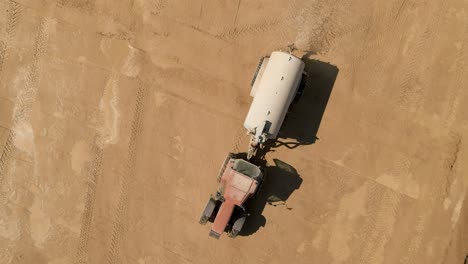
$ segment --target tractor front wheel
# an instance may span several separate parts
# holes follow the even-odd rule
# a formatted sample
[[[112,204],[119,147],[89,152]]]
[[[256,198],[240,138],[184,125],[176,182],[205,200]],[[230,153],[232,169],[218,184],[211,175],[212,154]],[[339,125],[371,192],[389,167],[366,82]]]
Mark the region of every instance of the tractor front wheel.
[[[235,238],[239,233],[241,231],[246,219],[246,217],[244,216],[236,220],[233,225],[231,230],[228,232],[228,236],[231,238]]]
[[[211,217],[216,207],[216,202],[211,196],[207,204],[199,221],[200,224],[205,225]]]

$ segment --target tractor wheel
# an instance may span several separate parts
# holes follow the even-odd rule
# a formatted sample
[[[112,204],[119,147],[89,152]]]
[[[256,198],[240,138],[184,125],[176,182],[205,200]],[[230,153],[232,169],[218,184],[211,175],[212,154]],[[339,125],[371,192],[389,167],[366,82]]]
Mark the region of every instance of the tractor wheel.
[[[205,225],[208,221],[208,218],[203,215],[200,219],[199,222],[201,225]]]
[[[233,238],[234,238],[238,235],[239,231],[240,230],[232,230],[228,232],[228,237]]]
[[[211,217],[216,207],[216,203],[214,199],[212,198],[210,198],[207,204],[199,221],[200,224],[205,225]]]
[[[221,180],[221,178],[227,165],[230,160],[234,155],[233,153],[229,153],[224,162],[223,165],[222,165],[217,178],[218,182],[222,181]]]
[[[217,191],[214,197],[215,202],[216,201],[220,201],[224,202],[224,198],[222,193],[219,191]]]
[[[231,231],[228,232],[228,236],[232,238],[234,238],[238,235],[242,228],[245,222],[246,218],[245,216],[243,217],[241,217],[235,221],[233,226],[231,230]]]

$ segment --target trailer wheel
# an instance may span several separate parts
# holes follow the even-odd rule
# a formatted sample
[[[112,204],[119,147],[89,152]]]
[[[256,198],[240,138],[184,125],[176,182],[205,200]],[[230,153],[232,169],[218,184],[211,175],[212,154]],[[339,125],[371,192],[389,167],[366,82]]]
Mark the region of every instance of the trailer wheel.
[[[259,72],[265,58],[266,57],[262,57],[260,60],[255,72],[252,79],[251,83],[251,87],[253,87],[256,80],[256,78]]]
[[[307,79],[307,74],[303,72],[302,77],[297,90],[295,96],[292,101],[290,105],[289,104],[288,112],[288,114],[291,110],[300,100],[306,87]]]
[[[304,72],[302,75],[302,76],[298,89],[296,93],[296,97],[295,99],[299,100],[303,93],[305,89],[307,82],[307,76]]]

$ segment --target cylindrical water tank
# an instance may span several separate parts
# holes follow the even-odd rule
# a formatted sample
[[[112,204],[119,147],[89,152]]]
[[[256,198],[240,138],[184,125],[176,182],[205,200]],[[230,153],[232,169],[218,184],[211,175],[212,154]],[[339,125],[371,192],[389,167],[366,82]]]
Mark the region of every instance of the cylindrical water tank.
[[[256,129],[263,129],[265,122],[269,123],[264,132],[268,135],[268,138],[272,139],[276,138],[283,122],[288,109],[296,93],[301,80],[305,65],[303,61],[289,53],[276,51],[272,53],[260,78],[254,82],[258,82],[252,103],[244,123],[244,127],[251,133]]]

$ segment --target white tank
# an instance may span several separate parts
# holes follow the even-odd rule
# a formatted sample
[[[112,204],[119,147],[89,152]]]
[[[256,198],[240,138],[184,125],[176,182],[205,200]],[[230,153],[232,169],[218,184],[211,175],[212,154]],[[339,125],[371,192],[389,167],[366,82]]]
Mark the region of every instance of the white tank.
[[[260,66],[254,82],[252,86],[251,94],[254,98],[244,123],[244,127],[255,136],[255,140],[258,144],[259,138],[262,134],[271,139],[276,138],[283,122],[288,109],[295,96],[302,77],[305,65],[303,61],[291,54],[277,51],[272,53],[268,59],[264,59]]]

